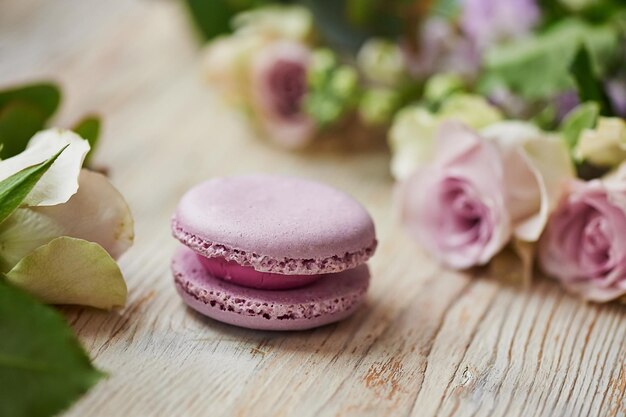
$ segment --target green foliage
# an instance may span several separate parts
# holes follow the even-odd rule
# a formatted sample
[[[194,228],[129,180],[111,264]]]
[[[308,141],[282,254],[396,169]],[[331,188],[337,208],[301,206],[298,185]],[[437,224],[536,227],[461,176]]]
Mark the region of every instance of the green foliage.
[[[434,0],[430,12],[434,15],[450,19],[457,17],[460,12],[460,0]]]
[[[410,2],[382,0],[347,0],[343,2],[339,1],[332,2],[343,6],[344,10],[344,15],[348,23],[355,27],[364,29],[369,32],[378,36],[390,36],[397,35],[401,29],[403,25],[402,17],[407,17],[398,15],[397,11],[402,8],[411,6]],[[326,1],[328,7],[332,0]]]
[[[61,93],[59,87],[51,83],[44,82],[35,84],[15,87],[0,92],[0,109],[11,103],[18,102],[22,102],[30,104],[40,110],[46,119],[52,116],[57,109],[59,105],[61,97]]]
[[[250,9],[274,3],[297,3],[307,7],[314,16],[317,28],[326,42],[333,46],[346,51],[356,51],[365,40],[371,37],[381,37],[396,38],[407,31],[408,26],[413,26],[429,13],[453,19],[459,13],[459,0],[432,0],[421,2],[406,0],[282,0],[275,1],[267,0],[183,0],[196,27],[205,40],[211,40],[217,36],[231,32],[231,20],[237,13]]]
[[[46,161],[41,163],[24,169],[16,173],[0,182],[0,224],[15,210],[16,210],[46,171],[47,171],[57,158],[65,149],[65,147],[55,155]]]
[[[76,133],[84,139],[88,141],[91,149],[85,158],[84,165],[89,165],[92,156],[97,144],[99,138],[101,127],[101,121],[97,116],[93,115],[88,115],[78,122],[72,129]]]
[[[42,113],[33,105],[23,102],[14,102],[6,105],[0,112],[0,142],[3,146],[0,152],[0,158],[5,159],[15,155],[21,152],[25,149],[28,142],[33,135],[45,127],[46,119]]]
[[[60,89],[52,83],[39,83],[35,84],[15,87],[0,92],[0,143],[4,144],[0,154],[0,158],[6,159],[19,153],[24,150],[30,138],[38,131],[44,128],[45,124],[58,108],[61,97]]]
[[[573,110],[566,116],[561,125],[561,130],[568,146],[571,151],[576,148],[580,135],[584,130],[593,128],[595,125],[600,112],[600,107],[598,103],[594,102],[587,102],[581,104]]]
[[[232,29],[230,24],[231,20],[237,13],[253,8],[277,2],[268,0],[184,0],[184,1],[194,23],[204,40],[210,40],[222,34],[229,33]]]
[[[327,126],[338,120],[355,105],[359,94],[358,87],[358,76],[353,67],[339,64],[336,57],[329,49],[316,50],[313,56],[313,63],[308,75],[308,92],[304,102],[304,109],[317,123],[323,127]]]
[[[485,73],[481,81],[481,91],[487,93],[497,86],[506,86],[524,98],[532,100],[550,97],[558,93],[576,87],[569,68],[582,44],[589,51],[592,71],[597,76],[602,76],[615,59],[619,43],[619,34],[613,25],[592,25],[576,19],[566,19],[555,25],[545,32],[525,40],[502,45],[488,52],[485,57]]]
[[[568,17],[574,15],[589,22],[598,23],[603,23],[614,18],[616,14],[623,12],[624,8],[623,0],[537,0],[542,12],[542,19],[544,28],[560,20]]]
[[[51,308],[39,303],[25,293],[7,283],[0,276],[0,347],[0,415],[10,417],[44,417],[54,415],[66,408],[76,399],[94,385],[105,375],[93,367],[90,361],[69,327],[58,313]]]
[[[198,29],[203,37],[207,40],[209,40],[219,35],[230,31],[230,20],[237,11],[230,7],[226,1],[218,0],[184,0]]]
[[[605,92],[601,81],[595,75],[592,66],[592,62],[589,53],[585,47],[581,46],[575,56],[570,66],[570,70],[575,82],[580,100],[581,102],[590,101],[599,103],[600,107],[600,114],[608,116],[613,114],[610,102]]]
[[[406,14],[402,12],[410,6],[410,2],[402,1],[369,0],[300,0],[299,3],[307,7],[314,14],[315,26],[327,44],[343,51],[356,52],[364,41],[372,37],[383,37],[394,38],[399,36],[405,28],[405,20]]]
[[[38,132],[44,129],[49,120],[58,108],[61,100],[61,93],[59,87],[52,83],[46,82],[41,82],[33,84],[14,87],[0,91],[0,146],[0,159],[7,159],[24,151],[30,139]],[[89,142],[91,149],[85,160],[85,164],[87,164],[96,147],[100,131],[100,119],[94,115],[87,115],[71,129]]]
[[[369,125],[375,126],[390,123],[394,115],[398,110],[400,106],[400,93],[390,88],[379,87],[366,90],[363,94],[359,103],[359,115],[362,121]]]

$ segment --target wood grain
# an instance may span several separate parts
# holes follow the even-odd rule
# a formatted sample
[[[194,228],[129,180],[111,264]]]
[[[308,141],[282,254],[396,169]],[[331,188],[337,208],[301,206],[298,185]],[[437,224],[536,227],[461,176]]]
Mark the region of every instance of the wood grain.
[[[538,280],[529,290],[507,286],[480,273],[464,274],[443,270],[430,261],[401,232],[392,208],[393,189],[386,152],[343,146],[334,152],[323,146],[307,153],[287,153],[258,141],[240,115],[226,108],[202,81],[198,63],[199,50],[183,9],[176,1],[142,0],[90,1],[0,0],[0,86],[43,77],[59,80],[66,94],[56,124],[67,127],[88,111],[98,111],[105,118],[104,137],[95,162],[109,168],[114,182],[126,195],[136,218],[137,243],[120,262],[131,290],[127,307],[113,314],[69,307],[63,310],[96,364],[111,375],[67,412],[68,416],[472,416],[626,416],[626,308],[616,305],[588,305],[568,296],[549,280]],[[168,265],[176,243],[169,235],[168,219],[179,197],[189,186],[209,177],[251,171],[279,172],[315,178],[347,191],[366,204],[376,222],[381,245],[372,263],[373,282],[367,305],[348,321],[316,330],[292,334],[248,331],[207,320],[184,307],[174,291]],[[353,139],[348,135],[338,140],[348,143]]]

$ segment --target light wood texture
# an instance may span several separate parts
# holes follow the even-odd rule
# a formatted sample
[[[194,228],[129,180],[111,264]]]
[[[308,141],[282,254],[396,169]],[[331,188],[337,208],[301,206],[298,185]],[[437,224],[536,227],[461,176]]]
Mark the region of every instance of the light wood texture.
[[[393,182],[388,174],[388,154],[376,150],[333,152],[321,149],[305,154],[286,153],[257,140],[241,116],[225,107],[202,81],[198,61],[198,47],[181,5],[177,1],[153,0],[0,0],[0,85],[49,77],[60,81],[66,94],[56,125],[69,126],[88,110],[101,113],[106,124],[96,163],[110,168],[111,178],[126,196],[136,217],[136,244],[120,261],[131,292],[127,307],[113,314],[69,307],[63,310],[96,364],[111,374],[66,413],[70,416],[465,416],[626,416],[626,308],[616,305],[589,305],[570,297],[549,280],[539,280],[528,290],[506,286],[492,279],[442,270],[430,261],[399,229],[392,207]],[[288,334],[241,330],[206,319],[184,307],[174,291],[168,263],[176,243],[169,235],[169,217],[179,197],[191,185],[209,177],[251,171],[290,173],[319,179],[351,193],[366,205],[375,219],[380,240],[379,251],[372,261],[373,281],[367,306],[347,321],[312,331]]]

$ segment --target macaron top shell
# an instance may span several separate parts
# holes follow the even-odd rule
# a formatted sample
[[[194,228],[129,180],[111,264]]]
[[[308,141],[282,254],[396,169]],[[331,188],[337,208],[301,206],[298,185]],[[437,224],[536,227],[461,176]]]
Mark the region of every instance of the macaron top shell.
[[[312,274],[336,272],[352,268],[365,262],[374,252],[376,245],[375,230],[371,217],[359,203],[345,193],[320,183],[293,177],[259,174],[212,179],[194,187],[183,196],[172,219],[173,235],[196,252],[207,257],[221,256],[245,266],[251,266],[258,271],[291,274]]]

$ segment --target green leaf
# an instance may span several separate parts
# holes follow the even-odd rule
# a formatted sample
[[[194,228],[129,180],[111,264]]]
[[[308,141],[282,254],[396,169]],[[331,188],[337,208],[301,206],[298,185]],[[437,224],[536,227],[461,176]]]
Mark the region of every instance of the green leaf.
[[[363,42],[372,37],[382,37],[395,38],[400,35],[405,28],[406,18],[412,10],[412,6],[405,1],[371,0],[347,0],[343,1],[331,0],[299,0],[298,3],[308,8],[313,13],[316,29],[321,35],[327,45],[339,50],[356,53]]]
[[[358,83],[358,74],[354,68],[346,65],[337,65],[336,55],[325,49],[315,51],[312,65],[308,75],[308,92],[304,99],[303,110],[324,129],[341,118],[356,105],[360,90]]]
[[[459,15],[461,7],[461,2],[458,0],[434,0],[431,10],[432,15],[440,16],[444,18],[451,19],[455,18]]]
[[[84,165],[88,165],[95,149],[97,144],[100,133],[101,127],[101,121],[97,116],[93,115],[88,115],[78,122],[72,129],[76,133],[83,138],[87,140],[90,146],[90,151],[86,156],[84,161]]]
[[[538,0],[537,2],[542,12],[542,19],[546,24],[550,24],[556,21],[558,21],[566,17],[568,13],[567,9],[563,6],[563,0]]]
[[[26,102],[17,101],[9,103],[0,110],[0,142],[3,146],[0,152],[0,158],[5,159],[16,155],[24,150],[28,142],[34,134],[43,129],[46,121],[46,117],[38,107]]]
[[[528,99],[541,99],[551,97],[558,93],[576,87],[569,71],[570,65],[573,61],[580,46],[584,45],[590,53],[593,71],[598,76],[602,76],[611,63],[616,59],[619,43],[618,31],[611,25],[591,25],[573,18],[564,20],[547,31],[530,38],[512,43],[508,43],[487,51],[484,61],[486,71],[480,82],[482,93],[488,93],[496,86],[507,86],[514,92]]]
[[[125,305],[127,296],[127,288],[119,267],[113,258],[98,244],[80,239],[65,236],[54,239],[49,243],[38,248],[25,257],[10,271],[6,275],[9,282],[27,291],[43,302],[51,304],[68,304],[89,306],[107,310]]]
[[[46,161],[41,163],[24,169],[16,173],[0,182],[0,224],[18,207],[31,191],[42,176],[47,171],[57,158],[67,147],[67,145],[55,155]]]
[[[231,32],[231,19],[238,13],[245,10],[277,2],[269,0],[184,0],[192,19],[204,40],[210,40],[220,35]],[[288,1],[281,1],[281,3],[288,3]]]
[[[0,348],[0,415],[10,417],[44,417],[54,415],[65,409],[101,379],[105,375],[92,366],[89,359],[63,318],[54,310],[37,302],[28,295],[0,279]]]
[[[569,149],[571,150],[575,149],[581,134],[584,130],[593,128],[595,126],[600,110],[600,106],[595,102],[587,102],[579,105],[566,116],[561,125],[561,130]]]
[[[10,103],[20,102],[29,104],[40,110],[43,116],[46,120],[52,116],[58,107],[61,97],[60,89],[57,85],[47,82],[33,84],[15,87],[0,92],[0,111]]]
[[[219,35],[230,32],[230,21],[236,12],[224,0],[184,0],[187,6],[193,20],[205,40],[210,40]]]
[[[600,114],[610,116],[614,113],[611,108],[611,104],[605,92],[601,81],[595,75],[592,66],[590,55],[585,46],[581,46],[578,50],[570,66],[571,73],[575,81],[579,97],[581,102],[594,101],[600,104]]]

